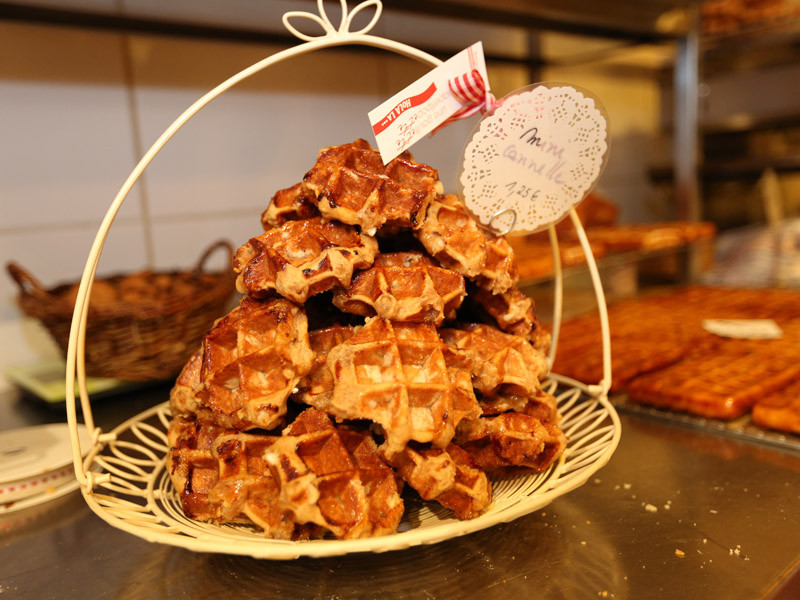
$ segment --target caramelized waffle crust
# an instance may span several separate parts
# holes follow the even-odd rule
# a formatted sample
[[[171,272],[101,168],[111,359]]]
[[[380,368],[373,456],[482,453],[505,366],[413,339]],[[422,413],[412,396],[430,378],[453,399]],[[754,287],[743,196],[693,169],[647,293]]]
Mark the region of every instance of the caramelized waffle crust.
[[[305,193],[317,199],[317,206],[323,217],[358,226],[372,235],[383,225],[418,228],[429,204],[442,190],[437,171],[429,166],[415,162],[410,154],[406,152],[384,165],[379,153],[371,148],[365,140],[359,139],[352,143],[321,149],[316,163],[306,174],[302,183]]]
[[[176,415],[195,416],[202,421],[233,429],[273,428],[281,424],[286,410],[286,399],[300,380],[312,367],[313,355],[308,342],[307,321],[302,309],[287,300],[280,298],[261,301],[245,297],[237,308],[216,323],[203,339],[202,360],[198,361],[198,353],[192,358],[184,369],[170,396],[171,408]]]
[[[513,252],[505,238],[495,236],[482,230],[466,210],[462,203],[455,195],[439,196],[431,203],[421,228],[414,233],[430,255],[437,259],[443,266],[474,280],[483,288],[494,294],[503,293],[516,284],[519,279]]]
[[[549,332],[541,325],[535,311],[533,300],[515,286],[500,294],[495,294],[480,288],[474,294],[474,300],[484,308],[495,320],[499,328],[506,332],[523,337],[529,340],[537,350],[544,352],[548,349],[551,339]]]
[[[488,472],[503,473],[525,470],[539,472],[549,467],[564,451],[567,441],[565,436],[555,424],[542,423],[538,418],[524,414],[510,412],[494,416],[465,421],[460,424],[454,443],[470,454],[478,466]]]
[[[388,463],[392,465],[409,485],[425,500],[434,500],[452,511],[459,519],[468,519],[476,517],[491,504],[492,489],[486,473],[480,469],[469,454],[457,446],[450,444],[445,449],[424,447],[411,444],[400,452],[390,456],[384,456]]]
[[[431,442],[438,447],[445,447],[453,437],[455,428],[462,419],[476,417],[480,411],[471,389],[464,390],[457,363],[451,362],[449,369],[443,349],[444,345],[433,325],[422,323],[394,323],[374,317],[347,339],[327,352],[326,365],[334,383],[327,410],[338,419],[366,419],[380,426],[386,438],[384,452],[389,455],[402,450],[409,441]]]
[[[319,217],[298,221],[290,221],[257,237],[250,240],[238,250],[234,258],[234,270],[237,274],[237,290],[256,298],[268,297],[276,292],[288,299],[302,304],[311,296],[330,289],[337,285],[348,286],[354,270],[370,267],[379,248],[374,238],[358,232],[354,227],[333,221],[324,221]]]
[[[527,396],[535,395],[540,390],[539,381],[547,372],[547,365],[543,354],[531,346],[524,338],[504,333],[488,325],[480,324],[461,325],[459,329],[443,329],[439,332],[445,343],[465,353],[471,374],[474,388],[484,396],[491,397],[500,394]]]
[[[455,272],[435,266],[431,260],[417,252],[378,254],[371,268],[356,274],[347,289],[340,288],[334,293],[333,304],[343,311],[365,316],[378,316],[386,320],[431,323],[438,325],[448,316],[452,316],[461,303],[466,294],[463,277]]]
[[[367,434],[337,429],[323,413],[308,408],[281,436],[245,434],[181,417],[174,418],[168,431],[169,451],[167,462],[169,472],[185,513],[193,519],[225,523],[254,523],[262,528],[267,536],[278,539],[300,539],[320,536],[328,532],[340,539],[347,539],[385,535],[395,531],[403,512],[398,477],[377,455],[375,444]]]

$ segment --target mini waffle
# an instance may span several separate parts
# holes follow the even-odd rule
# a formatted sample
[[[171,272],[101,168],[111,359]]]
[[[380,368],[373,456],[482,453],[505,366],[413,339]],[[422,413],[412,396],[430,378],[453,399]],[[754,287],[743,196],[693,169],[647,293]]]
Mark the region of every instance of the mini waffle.
[[[479,410],[474,400],[470,403],[459,386],[453,384],[442,349],[443,344],[434,326],[429,324],[393,323],[377,318],[370,319],[347,340],[330,350],[327,359],[327,366],[334,380],[334,388],[328,411],[338,419],[367,419],[381,426],[386,437],[385,450],[389,455],[400,451],[408,441],[430,442],[441,448],[449,443],[460,420]],[[468,406],[457,406],[465,401]]]
[[[550,334],[544,328],[539,321],[534,308],[533,300],[515,286],[500,294],[495,294],[483,289],[478,289],[473,297],[496,321],[498,325],[503,331],[526,338],[531,341],[535,348],[543,352],[550,346]]]
[[[691,354],[683,360],[664,369],[634,379],[628,387],[629,396],[633,401],[721,419],[733,419],[745,413],[759,400],[783,387],[800,376],[800,366],[796,357],[762,352],[743,354],[719,353],[718,349],[712,354]]]
[[[295,538],[295,524],[291,514],[277,506],[278,486],[263,458],[265,446],[270,444],[277,438],[240,433],[210,424],[175,416],[170,424],[168,432],[169,449],[166,464],[174,487],[178,494],[182,508],[187,517],[198,520],[225,523],[257,523],[268,537],[279,539]],[[234,458],[229,465],[220,461],[217,446],[220,439],[224,442],[223,456]],[[234,444],[238,453],[234,456]]]
[[[470,454],[478,466],[489,472],[504,472],[522,469],[540,472],[548,468],[565,450],[567,439],[557,426],[550,424],[544,424],[538,419],[528,415],[510,412],[490,417],[484,417],[474,420],[464,421],[459,425],[454,443]]]
[[[378,316],[387,320],[432,323],[439,325],[447,315],[451,316],[461,303],[466,294],[463,276],[456,273],[436,266],[429,259],[419,252],[399,252],[401,253],[380,254],[376,257],[372,267],[356,274],[347,289],[337,289],[334,293],[333,303],[343,311],[365,316]]]
[[[197,396],[201,384],[200,377],[200,373],[202,365],[203,350],[202,345],[190,358],[182,369],[173,387],[170,392],[169,401],[170,410],[173,415],[183,415],[196,414],[198,409]]]
[[[468,519],[476,517],[491,503],[492,495],[491,483],[469,454],[451,443],[445,449],[408,446],[387,460],[400,474],[406,482],[425,500],[434,500],[453,511],[459,519]]]
[[[513,250],[505,238],[485,233],[486,242],[485,247],[486,259],[479,277],[475,279],[479,286],[495,294],[500,294],[510,289],[518,283],[519,275]]]
[[[513,256],[513,251],[504,238],[494,236],[483,231],[468,213],[459,199],[453,195],[444,195],[436,198],[429,207],[422,227],[414,233],[427,251],[445,267],[477,281],[481,286],[493,293],[502,293],[517,282],[518,276]]]
[[[492,396],[498,394],[509,394],[523,396],[534,396],[539,390],[539,381],[547,371],[546,361],[542,353],[531,346],[524,338],[504,333],[488,325],[478,324],[469,324],[457,329],[442,329],[440,333],[442,340],[448,344],[465,351],[472,376],[473,385],[483,396]]]
[[[308,374],[302,379],[298,386],[298,391],[292,398],[324,411],[328,411],[334,385],[334,379],[326,364],[329,351],[351,337],[355,331],[354,327],[334,325],[326,328],[309,332],[310,346],[314,354],[314,359],[312,367]]]
[[[302,309],[282,298],[261,301],[244,298],[239,307],[222,319],[208,332],[203,341],[203,359],[200,371],[200,388],[197,394],[197,415],[199,419],[235,429],[272,428],[280,424],[286,411],[286,399],[298,382],[312,367],[313,356],[308,340],[306,317]]]
[[[538,390],[536,394],[531,396],[500,395],[492,397],[482,397],[478,400],[484,416],[493,416],[509,412],[524,414],[536,418],[543,423],[558,424],[560,420],[556,398],[543,390]]]
[[[289,221],[282,226],[250,240],[237,251],[233,265],[237,275],[237,290],[256,298],[268,297],[276,291],[283,296],[301,304],[310,296],[331,289],[334,285],[349,286],[353,271],[371,266],[378,249],[375,238],[358,233],[356,228],[333,221],[325,222],[319,217],[299,221]]]
[[[368,434],[349,430],[335,428],[326,414],[309,408],[302,413],[264,453],[264,457],[280,485],[279,505],[290,511],[298,523],[312,523],[331,531],[338,539],[350,539],[386,535],[395,532],[404,511],[399,477],[378,457],[376,444]]]
[[[316,207],[316,198],[304,187],[301,182],[289,188],[280,190],[273,196],[269,205],[262,215],[261,220],[265,232],[274,227],[279,227],[291,220],[299,220],[312,218],[318,214]]]
[[[792,433],[800,434],[800,378],[786,387],[758,400],[753,408],[752,418],[755,423],[764,427]]]
[[[379,153],[371,148],[365,140],[359,139],[352,143],[320,150],[316,164],[305,176],[303,184],[308,193],[317,199],[319,210],[325,218],[361,226],[363,230],[372,234],[384,224],[415,228],[419,227],[428,205],[442,190],[437,171],[429,166],[414,162],[409,153],[404,153],[384,166]]]
[[[170,450],[170,473],[186,513],[193,518],[221,522],[254,522],[263,528],[269,538],[294,539],[327,530],[341,540],[389,534],[395,531],[403,512],[398,476],[378,457],[376,445],[367,434],[336,429],[326,415],[309,408],[279,436],[244,434],[179,418],[174,419],[169,432]]]

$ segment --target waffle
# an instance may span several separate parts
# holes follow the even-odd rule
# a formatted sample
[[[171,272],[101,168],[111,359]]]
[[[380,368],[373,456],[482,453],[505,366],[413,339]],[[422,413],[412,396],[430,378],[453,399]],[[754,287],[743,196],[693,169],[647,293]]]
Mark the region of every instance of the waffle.
[[[545,352],[550,344],[550,334],[544,328],[539,321],[534,308],[533,300],[515,286],[500,294],[495,294],[483,289],[478,289],[473,297],[496,321],[500,329],[506,332],[526,338],[540,351]]]
[[[260,301],[246,298],[230,314],[217,322],[204,338],[199,390],[196,395],[196,415],[201,420],[236,429],[272,428],[280,424],[286,411],[286,399],[303,375],[311,369],[313,357],[308,340],[306,317],[302,309],[282,298]]]
[[[458,428],[454,442],[472,456],[478,466],[488,472],[508,472],[522,469],[540,472],[546,469],[561,456],[566,446],[567,439],[557,426],[550,424],[543,424],[538,418],[523,414],[509,412],[494,416],[462,421]]]
[[[278,486],[263,457],[265,447],[273,442],[274,437],[238,433],[232,430],[182,417],[174,417],[168,429],[169,450],[166,461],[168,471],[186,517],[197,520],[224,523],[257,523],[269,538],[292,539],[295,535],[295,523],[290,513],[277,506]],[[236,457],[229,465],[219,459],[219,441],[223,441],[222,457]]]
[[[509,290],[519,282],[519,275],[513,250],[505,238],[485,233],[486,242],[485,246],[486,258],[484,265],[476,281],[479,286],[494,294],[500,294]]]
[[[524,414],[536,418],[543,423],[559,424],[560,420],[556,398],[543,390],[538,390],[537,394],[530,396],[500,395],[492,397],[481,397],[478,401],[484,416],[493,416],[509,412]]]
[[[202,364],[203,350],[202,345],[190,358],[182,369],[173,387],[170,392],[169,401],[170,410],[173,415],[183,415],[196,414],[198,409],[197,396],[201,383],[200,378],[200,373]]]
[[[266,231],[274,227],[279,227],[291,220],[299,220],[312,218],[318,214],[316,207],[316,198],[308,192],[301,182],[289,188],[278,191],[272,198],[268,207],[261,216],[262,225]]]
[[[361,227],[365,231],[372,234],[384,225],[418,228],[428,205],[442,190],[437,171],[428,166],[414,162],[409,153],[404,153],[384,166],[379,153],[371,148],[365,140],[359,139],[352,143],[323,149],[319,154],[316,163],[304,177],[303,185],[309,194],[316,198],[319,211],[326,218]]]
[[[472,376],[473,385],[483,396],[492,396],[498,394],[506,394],[522,396],[533,396],[539,391],[539,381],[547,372],[546,360],[541,352],[533,348],[524,338],[504,333],[488,325],[478,324],[462,325],[460,329],[441,329],[440,333],[442,340],[449,345],[465,351]]]
[[[393,323],[376,317],[370,319],[348,339],[329,351],[326,364],[334,380],[334,389],[327,410],[338,419],[367,419],[381,426],[386,438],[384,451],[390,455],[401,450],[408,441],[431,442],[440,448],[449,443],[460,420],[479,411],[474,399],[470,403],[457,383],[453,384],[453,373],[449,372],[442,349],[442,343],[434,326],[429,324]],[[451,369],[459,369],[454,364]]]
[[[775,392],[769,396],[758,400],[752,409],[752,418],[755,423],[764,427],[792,433],[800,434],[800,378],[786,387]]]
[[[298,391],[293,397],[297,400],[319,409],[328,412],[334,386],[333,376],[327,366],[327,357],[330,350],[351,337],[355,328],[341,325],[334,325],[326,328],[309,332],[310,346],[314,354],[314,361],[311,369],[298,385]]]
[[[685,359],[666,368],[634,379],[628,387],[629,396],[633,401],[714,418],[732,419],[747,413],[756,402],[800,377],[800,364],[796,356],[766,352],[753,352],[745,354],[722,353],[716,348],[713,353],[690,354]]]
[[[307,409],[279,436],[246,434],[178,417],[171,423],[168,435],[170,447],[168,462],[170,474],[186,514],[194,519],[221,522],[252,522],[263,528],[268,537],[279,539],[295,539],[329,531],[341,540],[389,534],[395,531],[403,512],[403,502],[399,495],[401,483],[393,471],[379,458],[375,444],[368,435],[354,431],[336,429],[326,415],[313,409]]]
[[[492,502],[492,487],[484,471],[479,468],[469,454],[457,446],[450,444],[445,449],[435,448],[427,448],[409,445],[400,452],[390,457],[384,457],[398,472],[406,482],[425,500],[434,500],[451,510],[460,519],[468,519],[476,517]]]
[[[237,251],[233,263],[234,270],[238,275],[236,284],[239,291],[256,298],[268,297],[276,291],[282,296],[299,303],[305,302],[309,296],[331,289],[335,285],[348,286],[354,271],[371,266],[378,249],[375,239],[360,233],[353,227],[333,221],[325,222],[319,217],[298,221],[290,221],[257,237],[250,240]]]
[[[443,266],[475,280],[483,287],[493,293],[503,293],[518,281],[518,277],[511,247],[502,237],[496,237],[483,231],[468,213],[459,199],[453,195],[444,195],[436,198],[429,207],[422,227],[414,233],[430,255],[437,259]]]
[[[343,311],[365,316],[378,316],[387,320],[432,323],[439,325],[445,317],[452,316],[466,295],[464,280],[462,276],[454,272],[435,266],[430,259],[417,252],[398,252],[400,253],[378,254],[371,268],[356,274],[347,289],[337,289],[334,293],[333,303]]]
[[[400,495],[401,483],[393,471],[378,457],[376,444],[367,433],[335,428],[326,414],[310,408],[301,414],[265,452],[264,456],[280,486],[278,504],[291,512],[298,523],[312,523],[331,531],[338,539],[351,539],[386,535],[395,532],[405,509]]]

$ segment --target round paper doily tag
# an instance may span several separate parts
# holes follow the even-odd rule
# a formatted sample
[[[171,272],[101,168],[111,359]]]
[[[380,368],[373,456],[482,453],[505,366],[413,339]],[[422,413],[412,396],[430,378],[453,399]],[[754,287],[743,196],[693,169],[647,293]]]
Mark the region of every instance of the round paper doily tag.
[[[502,99],[494,112],[484,117],[475,127],[465,147],[459,174],[459,187],[467,207],[481,223],[500,233],[529,233],[541,230],[559,221],[588,194],[599,177],[607,161],[609,146],[607,111],[601,101],[588,90],[569,84],[554,82],[543,82],[520,88]]]

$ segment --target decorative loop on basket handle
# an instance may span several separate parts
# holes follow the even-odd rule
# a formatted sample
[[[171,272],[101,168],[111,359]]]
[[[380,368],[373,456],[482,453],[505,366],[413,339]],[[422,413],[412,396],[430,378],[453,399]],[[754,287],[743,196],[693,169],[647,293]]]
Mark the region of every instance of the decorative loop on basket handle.
[[[382,5],[380,0],[367,0],[357,5],[352,11],[348,11],[346,0],[340,0],[341,12],[341,18],[338,28],[333,25],[324,8],[324,0],[317,0],[319,15],[303,11],[290,11],[284,14],[282,18],[283,25],[292,34],[300,39],[308,42],[331,36],[352,34],[357,35],[365,34],[373,28],[379,19],[382,11]],[[320,26],[324,32],[320,35],[308,35],[298,30],[291,22],[292,18],[301,19],[306,19]],[[356,31],[350,31],[353,20],[361,11],[372,6],[376,8],[372,18],[366,26]]]
[[[226,240],[222,239],[217,241],[207,248],[199,260],[193,271],[194,273],[199,274],[203,273],[205,270],[205,265],[210,256],[218,249],[223,248],[227,250],[229,257],[229,264],[232,264],[233,256],[233,246]]]
[[[50,294],[39,281],[34,276],[21,266],[14,262],[10,262],[5,266],[8,272],[18,285],[22,293],[26,293],[34,296],[43,297],[50,297]]]

